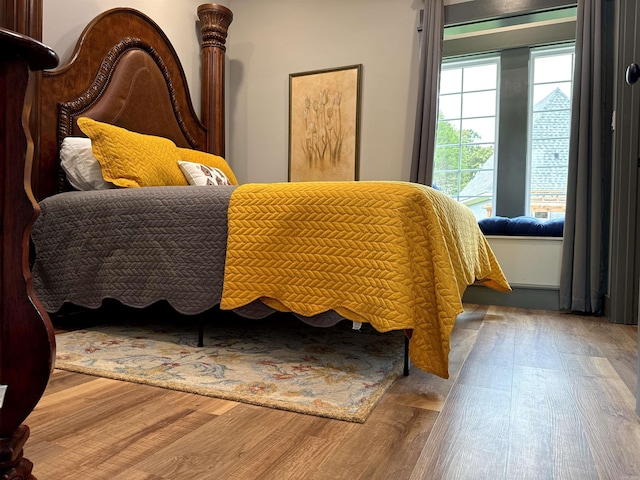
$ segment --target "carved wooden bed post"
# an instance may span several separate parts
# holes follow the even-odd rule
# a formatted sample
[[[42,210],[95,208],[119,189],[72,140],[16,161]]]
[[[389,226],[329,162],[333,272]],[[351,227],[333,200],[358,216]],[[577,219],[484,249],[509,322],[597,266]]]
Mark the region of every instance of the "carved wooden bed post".
[[[29,428],[22,423],[32,411],[42,396],[52,370],[55,351],[54,331],[46,312],[41,307],[32,290],[29,266],[29,235],[31,226],[37,215],[38,208],[31,192],[31,165],[33,157],[33,144],[28,127],[33,95],[26,97],[29,81],[35,78],[30,72],[55,67],[59,62],[54,52],[32,38],[4,29],[0,29],[0,190],[1,229],[0,246],[2,254],[0,264],[0,479],[35,479],[31,474],[32,463],[23,457],[23,447],[29,435]]]
[[[4,0],[0,6],[0,26],[8,29],[31,37],[38,41],[42,41],[42,0]]]
[[[225,45],[228,29],[233,17],[231,10],[223,6],[215,4],[203,4],[197,9],[202,35],[201,53],[202,57],[202,102],[201,115],[202,121],[208,131],[208,151],[220,156],[225,157],[225,107],[224,100],[225,96],[224,85]]]

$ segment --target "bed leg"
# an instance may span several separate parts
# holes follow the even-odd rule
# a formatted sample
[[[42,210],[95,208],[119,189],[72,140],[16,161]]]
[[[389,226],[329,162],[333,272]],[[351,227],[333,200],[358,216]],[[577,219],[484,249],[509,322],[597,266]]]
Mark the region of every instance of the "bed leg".
[[[204,345],[204,314],[200,314],[199,316],[198,327],[198,347],[203,347]]]
[[[403,375],[408,377],[409,373],[409,369],[410,365],[409,358],[409,337],[405,335],[404,342],[404,366]]]

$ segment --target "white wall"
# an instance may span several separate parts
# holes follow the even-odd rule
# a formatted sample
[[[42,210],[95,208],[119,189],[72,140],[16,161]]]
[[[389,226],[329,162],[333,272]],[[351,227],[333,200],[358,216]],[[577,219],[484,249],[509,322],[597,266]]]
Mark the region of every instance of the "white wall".
[[[230,140],[227,144],[227,157],[241,182],[263,182],[286,181],[288,176],[288,134],[289,74],[357,64],[363,64],[360,154],[360,180],[409,180],[417,91],[419,11],[425,2],[417,0],[230,0],[235,19],[230,27],[227,54],[230,80],[227,89]]]
[[[563,242],[562,238],[554,237],[507,236],[488,236],[487,239],[507,279],[512,286],[519,287],[536,287],[559,288]]]
[[[43,42],[57,52],[63,65],[69,61],[76,42],[84,27],[98,14],[115,7],[127,7],[134,8],[146,14],[156,22],[169,38],[182,62],[196,112],[200,112],[200,54],[197,25],[197,7],[206,2],[202,0],[43,0]],[[216,3],[229,7],[229,0],[217,0]]]

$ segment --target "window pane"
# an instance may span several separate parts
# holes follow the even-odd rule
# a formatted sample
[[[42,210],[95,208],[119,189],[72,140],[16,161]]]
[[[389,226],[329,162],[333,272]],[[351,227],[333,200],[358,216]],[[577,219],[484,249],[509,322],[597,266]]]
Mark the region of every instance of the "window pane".
[[[441,120],[438,125],[438,129],[436,137],[436,145],[456,145],[456,149],[460,143],[460,120],[452,121],[447,121]]]
[[[459,187],[458,183],[459,177],[457,172],[434,172],[434,178],[433,183],[434,187],[442,191],[449,196],[454,198],[458,198]]]
[[[464,120],[462,122],[462,142],[465,143],[488,143],[486,142],[495,143],[495,138],[496,122],[495,117],[489,117],[487,118]]]
[[[466,170],[461,173],[461,190],[459,196],[459,201],[469,207],[474,213],[477,219],[492,216],[493,212],[492,204],[494,181],[493,157],[492,150],[485,149],[485,153],[489,153],[489,158],[480,162],[478,156],[478,161],[475,163],[483,169],[477,170]]]
[[[457,172],[459,168],[460,157],[460,149],[458,145],[450,147],[444,147],[436,149],[434,157],[434,170],[451,171]]]
[[[494,186],[493,184],[494,176],[493,146],[470,146],[464,149],[461,161],[467,168],[461,171],[461,195],[468,196],[474,196],[492,194]]]
[[[530,215],[545,220],[553,218],[552,213],[556,214],[561,213],[563,217],[565,211],[566,197],[567,160],[566,155],[569,148],[557,150],[555,145],[548,145],[538,144],[534,154],[535,158],[531,170],[531,180]]]
[[[495,90],[497,87],[497,63],[494,64],[482,65],[468,67],[464,69],[463,86],[463,90],[467,92],[471,91],[486,90]]]
[[[551,175],[555,175],[568,172],[567,160],[568,162],[569,138],[560,138],[547,140],[543,139],[532,141],[532,155],[531,170],[546,171]],[[553,190],[557,188],[566,188],[567,180],[565,174],[564,177],[545,180],[544,178],[538,178],[536,182],[532,180],[532,189],[545,190]]]
[[[541,102],[557,89],[561,91],[567,99],[567,102],[570,102],[571,94],[571,82],[560,82],[558,83],[542,84],[533,86],[533,97],[534,111],[550,109],[549,107],[542,105],[537,105]]]
[[[571,110],[560,110],[547,112],[543,111],[533,113],[533,126],[531,134],[533,143],[538,139],[561,138],[568,140],[570,135],[570,130]]]
[[[495,116],[496,106],[496,90],[492,91],[488,91],[463,94],[462,101],[463,102],[462,113],[462,118],[485,116]]]
[[[440,111],[443,115],[444,119],[460,118],[461,114],[461,108],[462,96],[458,93],[459,94],[440,95],[438,106]]]
[[[534,84],[542,83],[564,81],[571,81],[572,77],[573,63],[573,53],[568,53],[563,55],[543,56],[534,57]]]
[[[440,81],[440,94],[446,94],[450,93],[459,92],[462,90],[462,69],[458,68],[448,69],[444,68],[441,70]]]

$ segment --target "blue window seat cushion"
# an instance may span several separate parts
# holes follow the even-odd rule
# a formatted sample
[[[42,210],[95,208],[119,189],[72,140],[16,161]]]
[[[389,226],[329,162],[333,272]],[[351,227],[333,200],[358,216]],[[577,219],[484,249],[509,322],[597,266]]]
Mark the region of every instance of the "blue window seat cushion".
[[[478,221],[479,226],[484,235],[530,236],[563,237],[564,219],[555,219],[544,222],[532,217],[524,216],[510,218],[506,217],[494,217],[484,218]]]

